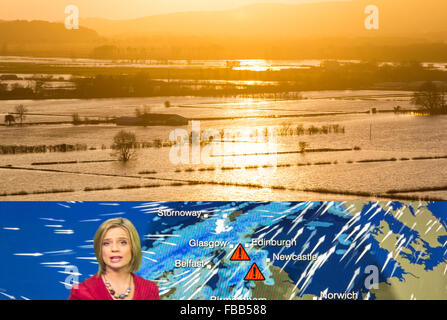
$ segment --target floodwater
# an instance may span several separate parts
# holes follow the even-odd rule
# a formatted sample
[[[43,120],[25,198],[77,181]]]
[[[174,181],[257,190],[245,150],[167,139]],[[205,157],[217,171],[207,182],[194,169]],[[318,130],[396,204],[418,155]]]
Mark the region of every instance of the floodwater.
[[[103,67],[108,68],[123,67],[148,68],[226,68],[230,65],[237,70],[244,70],[259,71],[291,69],[303,69],[320,66],[326,61],[317,59],[299,60],[275,60],[253,59],[231,60],[147,60],[141,59],[137,60],[115,59],[117,60],[95,59],[83,59],[61,58],[38,57],[2,56],[0,59],[0,63],[29,63],[56,66],[94,67]],[[446,62],[422,62],[423,67],[441,70],[445,70],[447,66]],[[360,63],[360,60],[337,60],[339,64],[350,63]],[[380,62],[379,65],[393,65],[393,62]]]
[[[360,91],[306,92],[307,99],[278,101],[269,100],[177,97],[75,100],[0,101],[0,114],[5,114],[17,103],[24,103],[29,110],[28,122],[51,121],[71,121],[71,113],[78,112],[81,118],[131,116],[137,107],[145,106],[155,113],[175,113],[195,120],[206,119],[194,123],[203,132],[224,133],[229,135],[215,138],[211,144],[199,146],[183,145],[183,149],[168,147],[139,149],[137,159],[126,164],[115,161],[110,148],[115,134],[122,129],[134,132],[139,142],[152,142],[155,138],[167,143],[176,128],[190,133],[193,123],[184,127],[120,127],[113,125],[81,125],[61,124],[0,127],[0,145],[26,145],[85,144],[92,150],[62,153],[0,154],[0,174],[4,183],[0,189],[3,200],[116,200],[116,196],[128,200],[179,200],[184,199],[205,200],[318,200],[363,199],[359,192],[368,193],[373,197],[385,198],[390,190],[401,196],[425,196],[447,199],[447,158],[440,158],[447,155],[447,116],[426,117],[389,112],[373,114],[365,113],[373,108],[389,111],[398,105],[405,109],[410,109],[409,94],[404,92]],[[319,128],[336,124],[345,131],[336,133],[295,134],[297,127],[308,128],[312,126]],[[357,150],[311,152],[320,148]],[[84,191],[86,188],[110,188],[102,191]],[[300,152],[300,143],[306,142],[307,152]],[[166,100],[171,102],[172,108],[163,107]],[[66,193],[58,193],[57,189],[71,189]],[[133,186],[133,189],[119,189],[124,186]],[[31,194],[47,190],[47,194]],[[41,162],[59,162],[45,165]],[[9,195],[22,192],[27,194]]]
[[[303,94],[305,99],[299,100],[276,100],[241,98],[176,97],[92,99],[26,100],[6,100],[0,101],[0,116],[14,111],[14,107],[18,104],[24,104],[29,110],[26,122],[53,121],[71,121],[73,113],[78,113],[80,117],[99,118],[126,116],[133,116],[136,108],[146,109],[154,113],[174,113],[192,119],[197,119],[227,117],[258,117],[295,115],[308,115],[324,113],[366,112],[374,108],[378,110],[389,110],[399,105],[403,109],[410,109],[414,107],[409,102],[410,92],[398,91],[373,91],[369,90],[359,91],[311,91]],[[167,109],[164,105],[165,101],[170,101],[171,107]]]
[[[98,59],[82,59],[60,58],[49,58],[9,56],[1,56],[0,63],[27,63],[57,66],[94,67],[104,67],[108,68],[123,67],[146,68],[228,68],[227,60],[134,60],[118,59],[114,60]],[[238,70],[252,70],[259,71],[289,69],[299,69],[320,66],[323,60],[274,60],[252,59],[244,60],[231,60],[232,63],[237,63],[234,68]],[[361,62],[357,60],[339,60],[340,63],[354,62]]]

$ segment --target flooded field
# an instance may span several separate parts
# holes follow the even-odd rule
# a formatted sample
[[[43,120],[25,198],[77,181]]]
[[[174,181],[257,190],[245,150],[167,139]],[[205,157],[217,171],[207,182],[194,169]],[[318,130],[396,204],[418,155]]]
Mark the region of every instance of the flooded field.
[[[254,70],[263,71],[267,70],[296,69],[306,68],[320,66],[324,60],[268,60],[258,59],[236,60],[155,60],[140,59],[136,60],[120,59],[113,60],[107,59],[82,59],[60,58],[44,58],[30,57],[8,56],[4,56],[0,58],[0,63],[27,63],[47,65],[58,66],[95,67],[102,67],[113,68],[127,66],[125,67],[145,68],[227,68],[229,63],[239,70]],[[340,63],[349,62],[358,63],[360,60],[339,60]]]
[[[398,105],[404,109],[411,109],[408,92],[376,91],[325,91],[306,93],[303,100],[269,100],[179,97],[75,100],[0,101],[0,115],[7,114],[18,102],[26,105],[29,113],[23,126],[0,126],[0,145],[22,145],[27,146],[69,144],[81,144],[86,146],[86,151],[0,154],[0,173],[4,182],[0,188],[1,200],[111,200],[118,197],[128,200],[179,200],[188,198],[194,200],[259,200],[263,199],[282,200],[389,198],[416,198],[424,197],[447,200],[447,161],[447,116],[426,117],[388,112]],[[191,120],[188,126],[178,127],[163,126],[125,127],[109,124],[76,126],[69,123],[75,111],[83,118],[133,116],[135,108],[149,107],[151,112],[179,114]],[[192,145],[184,144],[189,153],[189,160],[178,163],[171,158],[178,153],[169,138],[175,128],[191,132],[193,123],[203,133],[209,131],[232,134],[199,147],[200,162],[192,160]],[[111,147],[114,135],[123,129],[135,133],[138,142],[150,143],[157,139],[160,145],[138,149],[138,159],[124,164],[114,159]],[[164,103],[168,99],[173,107],[165,108]],[[37,125],[40,121],[51,122],[55,124]],[[327,131],[327,127],[335,127],[337,131]],[[368,113],[374,107],[379,113]]]
[[[405,109],[413,108],[409,102],[410,92],[398,91],[379,91],[337,91],[307,92],[303,94],[305,99],[299,100],[275,100],[191,97],[135,98],[71,100],[9,100],[0,101],[0,116],[13,111],[15,104],[25,104],[29,111],[26,122],[51,121],[71,121],[73,113],[78,113],[82,118],[132,116],[137,108],[149,108],[152,113],[174,113],[192,119],[228,117],[257,117],[297,115],[309,115],[323,113],[330,113],[367,112],[372,108],[379,110],[389,110],[398,105]],[[165,101],[170,101],[171,107],[167,109],[164,105]]]
[[[95,67],[115,68],[118,67],[149,68],[226,68],[231,65],[238,70],[250,70],[261,71],[272,70],[295,69],[304,69],[312,67],[320,67],[326,60],[315,59],[307,60],[275,60],[253,59],[231,60],[173,60],[139,59],[135,60],[123,59],[84,59],[37,57],[3,56],[0,59],[0,63],[25,63],[58,66]],[[447,67],[446,62],[422,62],[422,66],[434,69],[443,70]],[[362,60],[337,60],[339,64],[350,63],[360,63]],[[392,65],[395,63],[389,62],[381,62],[380,65]]]

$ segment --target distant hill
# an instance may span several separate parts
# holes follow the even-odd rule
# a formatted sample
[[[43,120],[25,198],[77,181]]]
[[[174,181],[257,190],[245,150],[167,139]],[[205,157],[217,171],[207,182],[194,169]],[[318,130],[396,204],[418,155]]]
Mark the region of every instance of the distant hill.
[[[84,27],[77,30],[66,30],[64,23],[53,23],[42,21],[0,21],[0,43],[19,44],[65,44],[92,42],[99,39],[97,32]]]
[[[447,1],[439,0],[426,0],[422,1],[412,0],[354,0],[356,1],[308,3],[293,5],[266,3],[246,6],[241,8],[223,11],[201,12],[189,12],[158,15],[137,19],[121,21],[116,21],[104,19],[86,19],[81,21],[81,25],[96,30],[99,34],[108,36],[117,35],[154,35],[165,34],[177,36],[182,35],[195,36],[258,37],[302,38],[313,37],[339,37],[364,36],[408,37],[412,38],[431,37],[446,39],[447,25],[445,21],[445,12],[447,12]],[[368,31],[364,29],[365,12],[366,5],[376,4],[380,11],[380,31]]]
[[[350,59],[393,61],[447,61],[447,26],[446,20],[447,0],[353,0],[352,1],[305,3],[293,5],[274,3],[265,3],[246,6],[231,10],[202,12],[187,12],[157,15],[130,20],[80,19],[81,30],[66,30],[63,24],[40,21],[0,21],[0,55],[53,55],[115,59],[127,58],[134,59]],[[379,7],[380,27],[378,31],[365,30],[365,7],[372,4]]]

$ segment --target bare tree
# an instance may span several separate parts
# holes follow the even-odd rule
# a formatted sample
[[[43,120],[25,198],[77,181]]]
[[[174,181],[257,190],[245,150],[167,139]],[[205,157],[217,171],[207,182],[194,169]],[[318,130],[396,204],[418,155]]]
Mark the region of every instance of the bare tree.
[[[435,83],[431,82],[425,82],[419,89],[419,91],[415,92],[411,100],[412,104],[420,106],[422,110],[427,112],[431,114],[447,114],[447,105],[445,99],[445,93],[443,88],[438,87]]]
[[[111,155],[117,157],[119,161],[126,162],[132,159],[136,158],[136,136],[134,133],[125,131],[126,130],[122,130],[116,134],[113,139],[114,142],[111,148],[115,151]]]
[[[300,141],[299,144],[299,148],[301,153],[305,153],[307,148],[309,147],[309,143],[308,142]]]
[[[72,116],[72,121],[74,125],[79,125],[81,123],[81,119],[78,113],[73,113]]]
[[[146,105],[145,105],[141,107],[141,109],[137,107],[136,109],[135,107],[135,116],[138,117],[147,117],[151,112],[151,107]]]
[[[26,112],[27,114],[28,110],[24,105],[20,104],[15,107],[15,113],[17,114],[17,118],[21,119],[20,120],[20,124],[22,127],[23,121],[26,117]]]
[[[34,89],[34,93],[38,95],[39,94],[42,92],[43,88],[45,83],[43,81],[39,80],[35,82]]]

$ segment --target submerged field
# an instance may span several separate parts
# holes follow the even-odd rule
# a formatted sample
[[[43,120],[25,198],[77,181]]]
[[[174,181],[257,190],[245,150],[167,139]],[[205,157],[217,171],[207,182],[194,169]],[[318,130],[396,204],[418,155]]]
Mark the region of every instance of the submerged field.
[[[259,200],[267,198],[273,200],[330,200],[372,198],[408,199],[429,198],[447,200],[447,173],[444,169],[447,164],[447,116],[426,117],[388,112],[398,105],[403,109],[410,109],[409,93],[374,91],[326,91],[303,94],[307,99],[282,101],[278,100],[180,97],[74,100],[0,101],[0,115],[8,113],[18,102],[27,106],[29,114],[23,126],[0,126],[0,145],[35,145],[85,144],[87,151],[8,154],[0,154],[0,173],[4,182],[0,188],[1,200],[112,200],[118,198],[126,200]],[[132,116],[136,108],[150,108],[150,112],[179,114],[192,120],[199,120],[200,131],[231,132],[228,136],[207,145],[211,156],[198,163],[172,164],[172,147],[168,145],[170,133],[175,129],[191,130],[191,125],[182,127],[120,127],[110,124],[76,126],[69,123],[74,112],[83,118]],[[152,146],[138,150],[138,159],[125,164],[113,160],[110,147],[115,134],[122,129],[134,132],[138,141]],[[163,147],[153,147],[152,143],[157,138]],[[323,130],[336,125],[337,132]],[[172,108],[163,107],[166,100],[171,102]],[[56,122],[38,126],[37,122]],[[368,113],[373,108],[379,111],[375,114]]]

